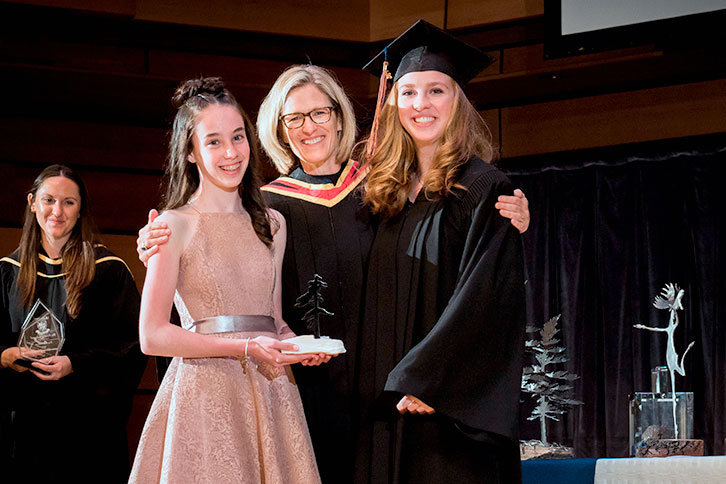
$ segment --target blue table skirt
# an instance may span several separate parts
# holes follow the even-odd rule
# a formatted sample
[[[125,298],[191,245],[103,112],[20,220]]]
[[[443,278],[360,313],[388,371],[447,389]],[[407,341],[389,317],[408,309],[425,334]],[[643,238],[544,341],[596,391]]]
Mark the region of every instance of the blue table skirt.
[[[530,460],[522,461],[522,484],[593,484],[594,480],[596,462],[596,458],[577,458],[573,459],[556,459]]]

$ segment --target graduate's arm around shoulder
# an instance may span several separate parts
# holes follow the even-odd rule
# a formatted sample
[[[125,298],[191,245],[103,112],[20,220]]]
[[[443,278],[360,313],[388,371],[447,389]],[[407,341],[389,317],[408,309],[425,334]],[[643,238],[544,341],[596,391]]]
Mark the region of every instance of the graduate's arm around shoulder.
[[[526,232],[529,226],[530,220],[529,204],[524,192],[520,189],[515,189],[512,195],[499,195],[495,208],[499,210],[500,215],[511,220],[511,224],[517,228],[520,233]]]
[[[157,210],[151,209],[148,215],[148,221],[146,225],[139,230],[137,241],[137,252],[139,259],[146,268],[149,258],[155,254],[159,250],[159,246],[168,242],[171,232],[166,222],[162,220],[158,220],[159,214]]]

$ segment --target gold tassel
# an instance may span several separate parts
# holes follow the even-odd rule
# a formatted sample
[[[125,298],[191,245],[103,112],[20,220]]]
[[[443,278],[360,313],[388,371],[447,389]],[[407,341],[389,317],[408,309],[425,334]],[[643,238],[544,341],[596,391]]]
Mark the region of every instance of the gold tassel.
[[[366,155],[366,159],[369,159],[375,150],[377,144],[377,140],[380,114],[386,99],[387,80],[392,77],[388,70],[388,61],[384,61],[382,72],[379,83],[378,94],[375,112],[368,144]]]

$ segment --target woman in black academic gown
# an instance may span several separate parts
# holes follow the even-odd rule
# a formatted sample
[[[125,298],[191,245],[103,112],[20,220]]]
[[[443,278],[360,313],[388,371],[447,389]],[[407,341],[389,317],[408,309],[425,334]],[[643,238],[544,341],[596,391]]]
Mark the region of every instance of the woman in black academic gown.
[[[357,337],[362,314],[363,290],[368,254],[374,233],[373,221],[369,211],[362,203],[359,187],[367,172],[360,162],[350,159],[356,136],[356,123],[351,102],[331,73],[323,68],[311,65],[292,65],[279,76],[260,107],[257,122],[261,144],[282,176],[262,188],[267,203],[285,217],[288,237],[283,265],[283,318],[297,334],[311,333],[303,319],[305,308],[295,308],[296,298],[306,291],[315,274],[320,274],[328,286],[321,291],[324,307],[334,314],[321,317],[322,334],[344,341],[347,353],[322,366],[294,368],[318,465],[323,483],[350,482],[353,465],[352,413],[355,400],[354,379],[357,362]]]
[[[53,164],[41,172],[29,193],[20,245],[16,251],[0,260],[0,385],[2,389],[0,431],[3,443],[3,475],[17,482],[90,482],[120,483],[128,480],[129,464],[126,428],[134,392],[147,363],[138,346],[139,295],[131,274],[123,261],[99,244],[89,212],[87,194],[81,179],[68,167]],[[65,341],[59,354],[31,363],[29,368],[20,364],[21,356],[33,356],[34,352],[24,353],[17,345],[22,324],[38,299],[49,308],[65,328]]]
[[[323,483],[347,483],[353,480],[355,456],[355,439],[359,401],[355,384],[357,372],[369,364],[358,357],[359,337],[365,295],[364,287],[369,253],[375,230],[375,219],[363,202],[360,188],[368,169],[364,164],[350,158],[356,138],[356,123],[351,102],[344,90],[330,71],[315,65],[293,65],[286,69],[277,79],[260,107],[257,122],[259,138],[263,147],[281,176],[261,189],[267,203],[285,217],[287,228],[287,245],[283,263],[282,292],[283,317],[296,334],[310,333],[302,319],[302,310],[295,307],[296,298],[306,291],[308,283],[318,273],[329,286],[321,291],[325,308],[335,314],[321,318],[323,334],[343,341],[348,352],[323,366],[294,368],[321,476]],[[526,230],[529,219],[526,197],[519,190],[514,197],[511,190],[501,199],[499,209],[522,231]],[[140,230],[138,249],[141,260],[145,261],[156,252],[157,244],[168,241],[169,232],[163,224],[155,223]]]
[[[356,483],[514,483],[520,480],[518,437],[518,405],[524,343],[525,311],[523,258],[520,235],[494,208],[498,196],[513,192],[509,179],[489,163],[493,154],[486,127],[461,88],[489,62],[486,56],[430,25],[420,21],[387,47],[386,57],[396,71],[391,92],[381,111],[377,147],[370,161],[365,198],[380,221],[370,257],[360,359],[369,363],[361,368],[359,385],[363,406]],[[381,73],[383,53],[366,68]]]

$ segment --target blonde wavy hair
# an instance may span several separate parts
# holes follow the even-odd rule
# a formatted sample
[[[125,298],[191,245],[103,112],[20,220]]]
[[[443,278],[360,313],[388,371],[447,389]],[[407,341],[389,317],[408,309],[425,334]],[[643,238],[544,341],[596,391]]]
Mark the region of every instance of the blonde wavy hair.
[[[393,86],[380,115],[377,148],[368,160],[370,167],[366,182],[364,199],[370,206],[374,213],[390,218],[398,214],[404,207],[418,169],[416,149],[414,140],[401,124],[398,113],[398,81]],[[451,80],[455,90],[454,99],[449,121],[439,141],[439,145],[434,155],[434,165],[423,181],[423,190],[428,198],[444,197],[449,194],[456,185],[460,167],[474,155],[487,162],[492,162],[495,154],[491,141],[491,134],[486,124],[457,83]],[[365,144],[371,143],[369,138]]]
[[[336,161],[343,162],[350,158],[355,142],[357,132],[354,111],[349,98],[333,73],[321,67],[313,65],[294,65],[287,68],[277,79],[260,106],[257,121],[258,135],[263,148],[280,174],[284,175],[289,173],[299,165],[299,160],[290,147],[284,140],[283,125],[279,118],[282,114],[284,104],[290,92],[294,89],[308,85],[313,85],[330,99],[336,113],[340,118],[342,129],[338,132],[337,147],[335,153]]]

